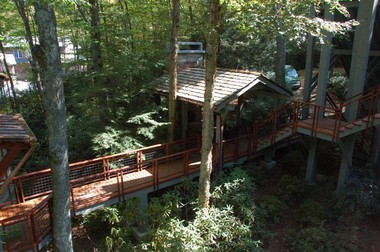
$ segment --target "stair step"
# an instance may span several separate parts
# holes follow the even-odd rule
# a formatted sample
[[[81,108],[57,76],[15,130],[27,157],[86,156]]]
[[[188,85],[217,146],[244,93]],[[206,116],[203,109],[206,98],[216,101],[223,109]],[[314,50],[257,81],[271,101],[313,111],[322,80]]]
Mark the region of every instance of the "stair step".
[[[358,120],[352,123],[357,126],[358,126],[362,125],[362,121],[360,120]]]
[[[380,119],[380,113],[376,113],[375,116],[376,119]]]
[[[351,129],[355,126],[351,123],[344,126],[344,127],[348,129]]]

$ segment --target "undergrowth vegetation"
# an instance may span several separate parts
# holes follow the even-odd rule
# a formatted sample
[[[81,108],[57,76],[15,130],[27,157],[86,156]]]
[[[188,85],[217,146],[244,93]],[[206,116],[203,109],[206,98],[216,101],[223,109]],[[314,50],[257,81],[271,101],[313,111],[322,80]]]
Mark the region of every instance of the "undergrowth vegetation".
[[[370,169],[356,168],[347,184],[339,193],[329,189],[334,182],[330,179],[321,179],[325,175],[321,174],[314,185],[305,183],[301,170],[289,168],[292,174],[276,169],[268,170],[255,163],[249,163],[219,175],[213,179],[211,205],[210,209],[198,209],[197,204],[197,182],[188,180],[158,197],[151,198],[145,212],[140,209],[138,199],[134,198],[116,206],[103,209],[84,216],[83,223],[90,235],[98,235],[106,251],[279,251],[350,251],[364,250],[359,231],[361,223],[367,216],[379,213],[380,191],[376,184],[376,178]],[[135,233],[144,233],[143,238],[137,238]],[[301,165],[302,162],[297,161],[292,163]],[[280,239],[282,244],[276,245]],[[280,160],[279,166],[283,165]]]

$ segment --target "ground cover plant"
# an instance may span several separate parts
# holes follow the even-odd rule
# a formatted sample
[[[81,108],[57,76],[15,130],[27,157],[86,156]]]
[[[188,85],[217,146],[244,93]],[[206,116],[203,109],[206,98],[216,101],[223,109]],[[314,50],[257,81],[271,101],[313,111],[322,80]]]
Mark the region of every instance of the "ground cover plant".
[[[90,244],[91,249],[95,247],[100,251],[276,251],[375,251],[380,242],[379,178],[370,168],[357,167],[347,185],[340,193],[335,193],[336,179],[329,169],[320,169],[314,185],[306,184],[303,178],[304,172],[301,168],[289,167],[285,169],[284,164],[304,165],[301,161],[293,162],[278,156],[278,168],[272,169],[263,168],[256,162],[247,163],[213,178],[213,190],[210,209],[198,210],[196,200],[197,182],[188,181],[161,195],[150,199],[147,217],[137,208],[138,202],[134,199],[112,208],[95,213],[96,218],[90,221],[92,214],[84,218],[88,235],[96,245]],[[141,228],[150,234],[138,242],[132,235],[135,228]],[[301,152],[297,152],[297,160],[301,159]],[[95,229],[87,228],[90,222]],[[102,225],[100,237],[98,230]]]

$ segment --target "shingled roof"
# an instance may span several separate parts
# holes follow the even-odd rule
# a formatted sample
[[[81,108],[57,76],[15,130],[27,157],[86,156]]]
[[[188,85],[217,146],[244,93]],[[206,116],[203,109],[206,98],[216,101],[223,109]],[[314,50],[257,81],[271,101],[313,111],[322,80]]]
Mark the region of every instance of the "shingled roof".
[[[0,149],[1,153],[0,160],[0,182],[0,193],[1,193],[13,177],[26,161],[31,154],[35,146],[36,138],[20,114],[0,114]],[[15,160],[23,150],[26,150],[19,162],[16,165],[9,176],[7,177],[5,181],[1,181],[2,178],[6,175],[9,168],[14,162]]]
[[[255,89],[261,91],[287,97],[293,96],[291,92],[280,86],[257,72],[240,70],[222,69],[217,69],[214,93],[215,111],[218,112],[231,102],[249,90]],[[183,70],[179,71],[177,78],[177,99],[183,101],[202,106],[204,101],[205,81],[205,68],[188,68]],[[153,89],[157,92],[165,95],[169,95],[169,87],[168,74],[162,76],[155,81]]]

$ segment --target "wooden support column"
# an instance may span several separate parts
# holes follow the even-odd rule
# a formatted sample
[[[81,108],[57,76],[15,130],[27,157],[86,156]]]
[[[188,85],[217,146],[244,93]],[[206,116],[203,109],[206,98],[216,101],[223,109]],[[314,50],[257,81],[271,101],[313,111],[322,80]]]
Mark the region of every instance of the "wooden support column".
[[[315,45],[315,37],[310,34],[309,33],[307,40],[306,64],[305,69],[305,79],[303,85],[303,101],[309,101],[311,96],[311,90],[313,74],[314,49]],[[305,107],[302,111],[302,118],[307,118],[309,114],[309,110]],[[310,15],[311,17],[315,17],[316,13],[314,6],[311,6],[310,11]]]
[[[216,155],[215,159],[217,163],[216,168],[217,166],[217,173],[221,172],[223,167],[223,128],[222,117],[220,114],[216,114],[216,123],[215,144],[216,148],[215,155]]]
[[[310,98],[311,93],[311,89],[313,74],[313,69],[314,53],[315,41],[315,37],[310,34],[309,33],[307,40],[306,64],[305,69],[305,79],[303,88],[303,101],[308,101]],[[311,7],[310,16],[314,18],[316,14],[314,6]]]
[[[184,141],[186,138],[186,134],[189,128],[188,123],[188,104],[184,102],[181,102],[181,132],[182,140]]]
[[[307,147],[308,151],[308,158],[307,163],[305,180],[310,183],[313,183],[315,180],[316,175],[317,155],[317,139],[311,139],[310,142],[309,146]]]
[[[357,20],[360,20],[360,25],[356,28],[354,40],[350,72],[350,76],[347,96],[348,98],[358,94],[362,93],[366,79],[367,67],[371,44],[374,24],[376,17],[376,9],[378,4],[378,0],[369,0],[367,1],[360,1]],[[341,140],[340,145],[342,151],[342,155],[337,191],[341,190],[344,184],[349,177],[352,166],[352,156],[354,148],[355,134],[344,138],[346,139]],[[352,104],[351,106],[346,108],[345,117],[349,120],[356,119],[357,108],[358,104]]]
[[[355,135],[351,135],[346,137],[340,141],[340,146],[342,153],[342,157],[340,167],[339,176],[337,186],[337,191],[340,191],[343,187],[348,178],[349,177],[352,166],[352,156],[354,148]]]
[[[374,134],[375,134],[373,138],[372,147],[371,151],[367,164],[372,166],[376,164],[379,156],[380,146],[380,126],[376,126],[376,130]],[[380,170],[380,165],[379,168]]]
[[[317,91],[316,102],[317,105],[324,106],[327,89],[329,72],[330,66],[331,48],[332,42],[332,36],[331,32],[324,32],[324,34],[325,38],[324,43],[321,47],[320,59]],[[325,9],[325,14],[324,19],[327,20],[332,21],[334,17],[333,13],[330,12],[330,5],[326,4]]]
[[[366,79],[368,61],[370,52],[374,24],[376,17],[376,9],[378,4],[378,0],[368,0],[366,1],[360,1],[359,4],[358,15],[357,19],[360,23],[360,25],[356,27],[354,38],[350,71],[350,75],[347,94],[346,97],[349,98],[354,96],[363,92],[364,87]],[[346,109],[345,115],[348,120],[356,119],[357,104],[354,104]]]

